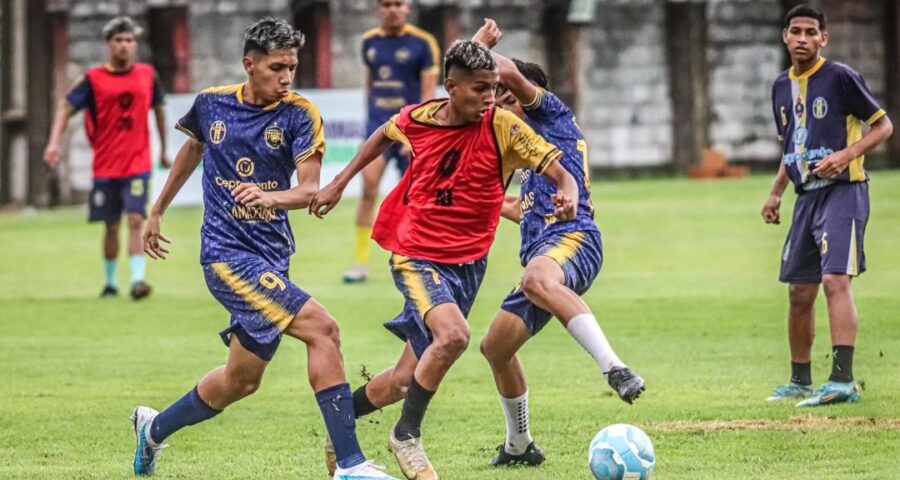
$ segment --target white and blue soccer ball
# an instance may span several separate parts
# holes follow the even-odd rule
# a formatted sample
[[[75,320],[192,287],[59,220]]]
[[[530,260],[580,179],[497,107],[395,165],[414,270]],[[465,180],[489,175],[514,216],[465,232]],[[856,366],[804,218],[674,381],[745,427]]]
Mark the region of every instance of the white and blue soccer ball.
[[[632,425],[624,424],[616,424],[607,427],[600,431],[591,442],[589,453],[590,468],[596,480],[646,480],[650,479],[655,463],[655,453],[653,445],[648,436],[640,429]]]

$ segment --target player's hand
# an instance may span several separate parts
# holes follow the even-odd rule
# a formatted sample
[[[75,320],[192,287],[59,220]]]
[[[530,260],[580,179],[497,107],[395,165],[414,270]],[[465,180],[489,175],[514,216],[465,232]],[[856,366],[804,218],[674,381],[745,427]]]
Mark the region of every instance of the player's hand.
[[[812,172],[813,174],[821,178],[829,179],[833,179],[845,171],[853,158],[847,148],[827,156]]]
[[[489,49],[493,48],[498,44],[502,37],[502,33],[494,20],[489,18],[485,18],[485,23],[476,33],[472,38],[472,41],[485,45]]]
[[[780,211],[781,197],[778,195],[771,195],[763,206],[761,214],[766,224],[780,224]]]
[[[169,157],[169,156],[164,153],[162,153],[159,160],[160,166],[164,169],[170,169],[172,166],[172,162]]]
[[[231,193],[236,202],[248,206],[253,207],[272,208],[276,206],[276,200],[274,196],[271,192],[267,192],[261,189],[258,185],[251,183],[242,183],[233,189]]]
[[[58,145],[52,144],[48,144],[45,149],[43,158],[45,163],[52,168],[56,168],[58,166],[60,159],[60,149]]]
[[[326,215],[340,202],[344,188],[334,181],[332,181],[318,192],[311,201],[309,207],[309,213],[316,216],[321,219]]]
[[[171,240],[161,233],[162,215],[154,213],[151,213],[144,231],[143,241],[144,247],[144,251],[150,258],[154,259],[165,260],[169,250],[163,246],[160,242],[171,244]]]
[[[559,221],[570,221],[576,219],[577,209],[577,205],[574,200],[563,192],[558,191],[550,197],[556,209],[555,210],[555,215]]]

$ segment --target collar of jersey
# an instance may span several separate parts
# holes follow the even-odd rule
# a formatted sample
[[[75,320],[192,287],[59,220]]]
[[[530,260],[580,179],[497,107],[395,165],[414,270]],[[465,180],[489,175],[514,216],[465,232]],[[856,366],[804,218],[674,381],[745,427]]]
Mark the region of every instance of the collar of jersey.
[[[816,64],[811,68],[799,76],[795,74],[795,70],[793,66],[789,69],[789,78],[792,80],[802,80],[807,79],[814,75],[823,66],[826,61],[825,57],[820,57]]]
[[[398,34],[394,35],[389,35],[383,27],[378,27],[378,35],[382,37],[389,38],[395,38],[404,36],[409,34],[410,28],[410,24],[406,23]]]
[[[241,84],[241,86],[237,89],[236,93],[236,97],[239,103],[243,105],[245,104],[244,100],[243,101],[243,96],[242,91],[245,84]],[[280,99],[261,108],[264,110],[270,110],[275,108],[281,103]],[[253,107],[259,107],[258,105],[250,104],[246,104],[247,105]]]

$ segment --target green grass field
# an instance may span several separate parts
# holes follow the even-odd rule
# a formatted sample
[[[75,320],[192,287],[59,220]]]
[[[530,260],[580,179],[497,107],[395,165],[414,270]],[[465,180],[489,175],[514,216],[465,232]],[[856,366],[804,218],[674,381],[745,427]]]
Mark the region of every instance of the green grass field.
[[[470,319],[474,341],[441,388],[425,421],[426,447],[442,479],[538,479],[589,478],[585,452],[593,435],[606,424],[625,422],[641,426],[656,443],[658,479],[895,478],[900,440],[900,331],[897,327],[900,285],[900,172],[875,172],[872,184],[873,209],[865,243],[871,271],[854,283],[862,325],[854,371],[865,387],[862,404],[799,412],[790,404],[766,404],[763,399],[789,376],[786,330],[787,288],[776,282],[780,253],[787,226],[764,226],[758,212],[770,188],[770,177],[706,183],[672,180],[597,183],[593,191],[607,256],[602,274],[586,297],[621,357],[644,377],[650,390],[632,407],[613,397],[594,364],[558,324],[551,324],[522,351],[530,382],[533,434],[548,453],[548,462],[538,470],[496,471],[487,466],[495,447],[503,441],[505,426],[488,366],[477,347],[502,299],[518,279],[518,231],[505,223],[492,252],[488,273]],[[225,361],[226,351],[216,333],[227,325],[226,311],[208,294],[198,262],[201,209],[174,209],[168,215],[163,229],[175,242],[169,261],[150,263],[149,280],[157,290],[149,301],[97,300],[101,285],[100,227],[86,224],[83,208],[0,218],[0,479],[130,478],[134,440],[128,416],[138,403],[162,409],[192,388],[204,373]],[[286,338],[259,392],[213,420],[173,435],[159,466],[160,479],[325,478],[322,450],[324,427],[306,378],[304,345]],[[353,202],[348,201],[324,222],[298,212],[292,219],[299,249],[292,266],[293,279],[327,306],[341,324],[345,359],[351,385],[361,385],[361,368],[375,373],[393,364],[403,345],[380,326],[402,308],[382,251],[375,254],[373,279],[364,286],[344,286],[339,279],[351,256]],[[387,432],[401,411],[395,405],[359,423],[364,451],[400,475],[386,448]],[[824,299],[819,300],[814,382],[825,382],[830,367],[828,326]],[[126,290],[127,260],[120,270],[121,290]],[[784,216],[788,218],[794,194],[787,194]]]

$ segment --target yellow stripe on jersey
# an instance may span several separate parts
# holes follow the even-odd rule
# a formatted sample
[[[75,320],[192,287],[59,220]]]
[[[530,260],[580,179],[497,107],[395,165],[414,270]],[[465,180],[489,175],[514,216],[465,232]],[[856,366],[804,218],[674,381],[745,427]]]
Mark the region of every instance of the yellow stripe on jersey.
[[[222,281],[253,308],[261,313],[270,322],[276,324],[282,332],[290,325],[294,318],[294,314],[288,311],[281,305],[275,301],[257,291],[254,286],[242,279],[230,269],[226,263],[212,263],[212,268]]]
[[[441,68],[441,57],[439,44],[433,35],[420,28],[410,24],[406,24],[403,33],[422,39],[428,44],[430,52],[432,56],[432,67],[423,71],[422,73],[427,73],[440,74]]]
[[[852,115],[848,115],[846,119],[847,137],[847,145],[848,147],[856,143],[862,139],[862,128],[860,120],[856,117]],[[851,160],[848,167],[849,171],[849,180],[853,182],[865,181],[865,176],[864,163],[865,157],[862,155]]]
[[[879,120],[886,115],[886,111],[882,109],[879,109],[876,113],[871,116],[865,123],[869,126],[871,126]]]
[[[204,143],[203,139],[197,138],[194,133],[189,130],[178,123],[176,123],[175,128],[185,134],[193,141],[202,144]]]
[[[522,104],[523,109],[528,110],[532,110],[537,108],[540,104],[542,99],[545,92],[543,88],[538,87],[536,90],[535,96],[533,100],[527,104]]]
[[[809,78],[820,70],[826,61],[825,57],[820,57],[816,64],[811,68],[802,74],[800,75],[796,75],[795,70],[793,66],[789,69],[789,78],[792,80],[805,80]]]
[[[384,36],[385,34],[384,30],[380,27],[376,27],[369,30],[363,33],[362,37],[363,41],[373,37],[380,36]]]
[[[495,136],[501,156],[502,172],[504,183],[519,168],[530,169],[539,174],[544,172],[549,165],[563,156],[563,152],[548,142],[517,116],[506,110],[497,108],[494,113],[493,126]]]
[[[326,150],[326,144],[322,119],[318,107],[306,98],[298,94],[291,92],[285,100],[285,103],[291,105],[301,108],[308,114],[313,123],[313,145],[307,150],[297,155],[294,159],[295,164],[299,164],[318,153],[324,154]]]
[[[391,140],[402,143],[404,145],[412,152],[412,147],[411,142],[405,134],[398,128],[396,123],[399,116],[399,114],[394,114],[386,123],[383,129],[385,136]]]
[[[425,283],[413,262],[409,258],[395,254],[392,257],[393,269],[400,272],[405,286],[419,314],[423,317],[433,308],[433,304],[426,288]]]
[[[244,84],[235,84],[231,85],[212,87],[208,88],[201,91],[201,93],[206,94],[227,95],[236,94],[238,99],[242,104],[242,95],[241,90]]]
[[[560,240],[558,244],[547,251],[543,255],[551,258],[562,266],[569,262],[578,252],[584,243],[584,232],[575,232],[564,235]]]

